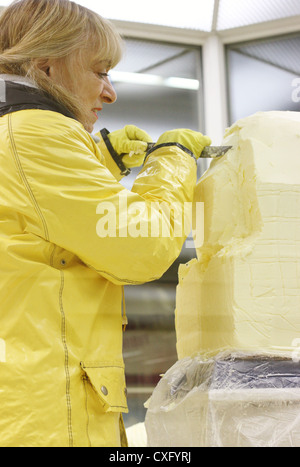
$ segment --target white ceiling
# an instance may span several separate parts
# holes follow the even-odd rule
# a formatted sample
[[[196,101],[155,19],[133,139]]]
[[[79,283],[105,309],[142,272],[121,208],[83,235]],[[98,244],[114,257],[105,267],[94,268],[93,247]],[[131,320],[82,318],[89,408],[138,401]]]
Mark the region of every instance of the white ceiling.
[[[74,0],[78,3],[89,8],[110,19],[122,21],[158,25],[207,32],[214,30],[221,31],[283,19],[300,15],[300,0],[150,0],[146,2],[139,0],[107,0],[103,2],[96,0]],[[0,6],[8,6],[12,0],[0,0]]]
[[[78,0],[77,2],[100,13],[103,16],[111,19],[125,21],[167,26],[172,27],[196,30],[209,32],[213,30],[223,30],[271,21],[300,15],[300,0],[151,0],[146,3],[140,0],[109,0],[100,3],[99,0]]]
[[[285,18],[295,16],[300,14],[300,0],[220,0],[218,8],[217,30],[221,30],[251,25]]]
[[[76,0],[76,2],[98,12],[103,16],[110,19],[150,24],[181,28],[209,31],[212,23],[214,7],[214,0],[150,0],[147,2],[139,0],[109,0],[100,3],[98,0]]]

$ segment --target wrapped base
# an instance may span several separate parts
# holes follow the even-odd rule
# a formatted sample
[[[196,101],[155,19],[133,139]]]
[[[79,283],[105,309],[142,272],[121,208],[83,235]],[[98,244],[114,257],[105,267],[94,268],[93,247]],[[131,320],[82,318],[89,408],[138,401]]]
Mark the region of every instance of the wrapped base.
[[[164,447],[300,447],[300,363],[289,358],[269,356],[221,353],[212,359],[203,360],[199,357],[182,359],[169,369],[157,386],[151,398],[146,416],[146,428],[149,448],[155,446]]]

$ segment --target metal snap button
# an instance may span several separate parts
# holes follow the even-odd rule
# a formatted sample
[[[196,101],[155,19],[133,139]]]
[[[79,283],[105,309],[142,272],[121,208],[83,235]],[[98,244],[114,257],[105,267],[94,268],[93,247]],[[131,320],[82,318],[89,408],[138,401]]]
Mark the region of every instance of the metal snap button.
[[[108,395],[108,391],[106,387],[107,386],[102,386],[101,389],[101,393],[102,391],[103,395],[107,396]]]
[[[61,265],[64,266],[66,265],[66,260],[62,259],[61,261]]]

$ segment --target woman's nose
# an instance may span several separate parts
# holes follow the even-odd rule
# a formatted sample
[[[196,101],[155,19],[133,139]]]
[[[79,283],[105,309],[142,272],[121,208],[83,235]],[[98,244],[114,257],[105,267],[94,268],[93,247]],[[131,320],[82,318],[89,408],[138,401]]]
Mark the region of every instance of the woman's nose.
[[[113,86],[109,80],[105,81],[105,84],[101,94],[101,99],[102,97],[103,102],[110,104],[114,103],[117,99],[117,95],[115,90]]]

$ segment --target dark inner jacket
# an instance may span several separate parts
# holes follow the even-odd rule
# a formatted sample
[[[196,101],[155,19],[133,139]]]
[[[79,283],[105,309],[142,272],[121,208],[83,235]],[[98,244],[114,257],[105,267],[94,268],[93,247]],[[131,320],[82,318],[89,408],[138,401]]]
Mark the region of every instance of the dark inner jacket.
[[[66,116],[67,117],[75,119],[75,116],[65,107],[46,94],[35,88],[10,81],[5,81],[5,101],[0,103],[0,117],[7,114],[21,110],[32,109],[48,110],[58,112]]]

